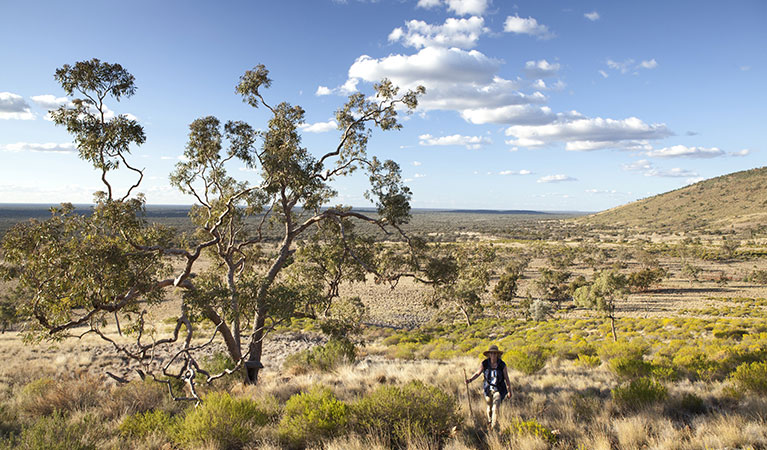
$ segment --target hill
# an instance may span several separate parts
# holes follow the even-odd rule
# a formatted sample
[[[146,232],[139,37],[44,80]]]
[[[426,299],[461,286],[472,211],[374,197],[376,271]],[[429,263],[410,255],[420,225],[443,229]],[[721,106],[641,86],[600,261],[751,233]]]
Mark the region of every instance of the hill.
[[[682,188],[617,207],[592,215],[576,219],[579,223],[589,225],[648,229],[660,231],[675,232],[698,230],[713,230],[758,228],[767,224],[767,166],[711,178]]]

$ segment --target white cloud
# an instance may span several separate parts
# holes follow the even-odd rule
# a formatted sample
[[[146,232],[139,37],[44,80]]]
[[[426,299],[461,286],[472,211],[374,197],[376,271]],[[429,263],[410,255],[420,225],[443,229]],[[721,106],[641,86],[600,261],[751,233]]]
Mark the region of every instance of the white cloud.
[[[542,177],[537,180],[537,183],[557,183],[562,182],[577,181],[577,179],[563,174],[558,174],[554,175],[549,175]]]
[[[677,157],[700,158],[712,158],[725,155],[724,151],[715,147],[710,148],[700,147],[689,147],[682,145],[675,145],[675,146],[652,150],[646,153],[648,156],[653,157],[670,158]]]
[[[615,189],[611,190],[606,190],[592,189],[588,189],[584,191],[587,193],[594,194],[616,194],[619,192]]]
[[[401,42],[403,46],[416,48],[433,47],[456,47],[466,49],[475,47],[481,35],[489,31],[484,25],[484,20],[480,17],[474,16],[466,19],[448,18],[443,25],[432,25],[423,21],[413,20],[406,22],[406,30],[402,28],[396,28],[387,36],[390,42]]]
[[[603,70],[600,70],[598,71],[600,75],[604,78],[608,78],[609,75]]]
[[[365,55],[358,58],[349,69],[349,77],[371,82],[377,82],[383,78],[388,78],[396,85],[404,89],[412,89],[419,85],[425,85],[427,92],[419,101],[419,110],[424,111],[437,109],[462,111],[467,109],[497,107],[513,104],[541,103],[547,99],[542,93],[525,94],[518,91],[526,84],[520,80],[509,80],[496,76],[502,61],[488,57],[476,50],[468,51],[456,48],[444,48],[426,47],[411,55],[396,54],[381,58],[375,58]]]
[[[468,149],[480,149],[483,145],[492,144],[492,140],[486,137],[480,136],[465,136],[458,134],[440,137],[435,137],[429,134],[426,134],[419,136],[419,145],[424,146],[464,146]]]
[[[515,171],[511,170],[507,170],[499,172],[499,175],[505,175],[503,176],[510,175],[530,175],[532,172],[528,170],[522,169],[523,170]]]
[[[325,86],[320,85],[315,92],[315,96],[322,96],[334,94],[343,95],[349,95],[357,91],[357,84],[359,83],[359,79],[353,78],[349,78],[344,84],[332,89]]]
[[[11,120],[33,120],[37,117],[32,113],[29,105],[22,96],[9,92],[0,92],[0,119]]]
[[[730,155],[736,157],[743,157],[748,155],[751,153],[750,149],[741,149],[743,150],[731,152]]]
[[[415,173],[413,177],[416,179],[421,178],[427,177],[426,176],[426,175],[418,173]]]
[[[529,125],[537,125],[550,123],[557,119],[557,115],[553,113],[549,107],[526,104],[527,105],[513,105],[491,108],[486,108],[466,109],[461,112],[461,116],[470,123],[477,124],[485,124],[489,123],[502,124]]]
[[[591,12],[583,14],[585,15],[583,16],[591,21],[596,21],[600,19],[600,16],[598,12],[597,11],[593,11]]]
[[[305,123],[299,125],[299,128],[306,132],[313,133],[323,133],[331,131],[337,129],[338,123],[332,119],[326,122],[319,122],[311,124]]]
[[[9,144],[2,146],[4,151],[13,152],[36,152],[59,153],[75,153],[77,150],[73,143],[37,143],[19,142],[14,144]]]
[[[526,34],[537,37],[539,39],[550,39],[556,36],[554,33],[550,32],[547,26],[542,24],[539,24],[534,17],[522,18],[517,15],[507,17],[504,24],[504,31],[519,34]]]
[[[609,68],[618,71],[622,74],[626,74],[630,72],[635,72],[639,69],[654,69],[658,67],[658,63],[653,57],[653,59],[641,61],[639,64],[635,64],[635,59],[627,59],[623,61],[615,61],[609,58],[606,63]],[[606,75],[600,71],[605,77]]]
[[[572,118],[563,118],[553,123],[541,125],[514,125],[506,129],[506,135],[516,138],[506,142],[511,145],[517,145],[527,147],[536,147],[548,145],[557,142],[566,142],[566,149],[575,151],[592,150],[604,148],[624,148],[628,145],[634,147],[643,140],[664,138],[672,134],[664,124],[648,124],[637,118],[633,117],[621,120],[597,118],[585,118],[581,117]]]
[[[486,11],[490,4],[490,0],[418,0],[417,7],[429,9],[442,5],[446,5],[449,11],[451,11],[458,15],[482,15]]]
[[[422,165],[422,163],[418,161],[414,161],[413,160],[412,165],[417,167]]]
[[[49,94],[42,95],[32,96],[31,99],[34,103],[40,107],[48,110],[52,109],[56,109],[64,105],[70,104],[69,99],[65,97],[57,97],[53,95]]]
[[[319,85],[315,93],[316,96],[322,96],[329,95],[333,92],[332,91],[331,89],[325,86],[323,86]]]
[[[661,169],[654,166],[649,160],[644,159],[632,162],[632,163],[623,165],[622,168],[627,171],[634,171],[642,173],[644,176],[653,177],[689,178],[698,177],[697,173],[691,170],[681,168]]]
[[[525,65],[524,72],[527,78],[537,79],[555,76],[560,68],[560,64],[556,63],[553,64],[544,59],[537,61],[527,61]]]

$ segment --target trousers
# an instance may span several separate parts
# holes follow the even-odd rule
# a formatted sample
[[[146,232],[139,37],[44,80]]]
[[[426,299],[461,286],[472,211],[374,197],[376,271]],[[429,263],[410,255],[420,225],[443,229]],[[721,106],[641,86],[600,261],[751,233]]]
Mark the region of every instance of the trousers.
[[[485,396],[486,407],[486,411],[488,422],[491,427],[495,427],[497,422],[499,410],[502,398],[499,392],[493,392],[492,396]]]

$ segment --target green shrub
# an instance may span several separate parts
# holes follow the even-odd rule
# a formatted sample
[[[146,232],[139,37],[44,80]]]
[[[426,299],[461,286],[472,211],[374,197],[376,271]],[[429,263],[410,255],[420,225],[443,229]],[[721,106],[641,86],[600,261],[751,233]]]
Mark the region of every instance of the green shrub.
[[[674,366],[678,368],[683,375],[692,380],[698,380],[711,381],[716,375],[719,370],[719,364],[709,359],[708,355],[703,350],[696,348],[686,347],[680,349],[674,357],[673,362]]]
[[[397,359],[414,360],[416,356],[415,353],[419,346],[419,344],[411,342],[400,342],[394,346],[390,348],[387,354],[390,358]]]
[[[622,379],[629,380],[647,376],[651,374],[652,367],[650,363],[640,358],[632,357],[616,357],[608,360],[608,368],[618,377]]]
[[[443,392],[435,387],[426,385],[419,381],[412,381],[403,386],[382,386],[351,406],[354,427],[360,432],[379,437],[391,447],[405,447],[412,438],[426,439],[440,446],[447,437],[451,428],[458,424],[457,407],[454,397]]]
[[[206,396],[203,403],[188,413],[173,431],[174,439],[180,443],[197,445],[204,444],[214,444],[220,447],[229,448],[239,448],[253,439],[257,427],[267,424],[271,418],[267,411],[254,401],[246,398],[234,398],[224,392],[213,392]]]
[[[767,285],[767,270],[760,270],[754,269],[745,279],[745,281],[761,285]]]
[[[291,448],[303,448],[308,444],[338,435],[348,422],[348,406],[337,399],[329,389],[317,386],[313,386],[309,391],[294,395],[286,402],[284,415],[279,425],[279,434],[282,440]]]
[[[88,424],[84,421],[71,423],[63,413],[56,411],[50,415],[40,417],[32,424],[23,428],[19,436],[10,438],[12,448],[28,450],[37,450],[41,449],[52,450],[94,450],[98,447],[92,443],[84,442]]]
[[[676,409],[679,412],[688,415],[697,415],[707,413],[707,408],[703,399],[696,395],[691,393],[686,393],[673,403],[672,407]]]
[[[594,368],[599,366],[601,363],[600,357],[593,355],[579,354],[575,362],[576,365]]]
[[[150,380],[138,380],[113,388],[110,395],[106,396],[100,406],[100,410],[105,417],[111,418],[154,410],[170,402],[167,387],[163,384]]]
[[[611,390],[613,399],[619,407],[628,409],[639,408],[655,403],[664,399],[668,396],[667,388],[659,383],[647,377],[635,379]]]
[[[540,346],[534,345],[532,346],[520,347],[509,351],[504,354],[504,359],[510,367],[527,375],[533,374],[539,371],[544,367],[549,356],[550,352],[547,348]]]
[[[98,406],[102,400],[100,395],[101,391],[93,388],[94,381],[84,378],[69,380],[56,381],[49,378],[41,378],[31,382],[24,386],[16,397],[19,412],[23,415],[29,417],[35,417],[52,414],[56,411],[67,412],[78,410],[83,410],[89,407]]]
[[[18,433],[21,429],[16,412],[6,404],[0,403],[0,439],[11,434]]]
[[[524,421],[521,419],[515,418],[507,428],[503,430],[503,435],[507,437],[516,436],[531,436],[536,437],[552,445],[556,443],[557,439],[557,435],[549,429],[541,424],[535,419]]]
[[[746,392],[752,392],[761,395],[767,395],[767,362],[753,362],[739,365],[731,375],[730,378],[739,390]]]
[[[344,339],[331,339],[326,344],[317,346],[288,356],[283,364],[285,369],[297,374],[304,373],[310,370],[328,371],[332,370],[341,365],[354,362],[356,358],[356,347],[351,341]]]
[[[141,438],[153,433],[158,432],[169,436],[173,424],[173,420],[170,414],[161,410],[141,412],[126,416],[118,427],[122,437]]]
[[[645,354],[649,351],[649,346],[644,342],[636,340],[632,341],[620,340],[616,342],[604,342],[597,352],[602,361],[606,362],[612,359],[620,357],[626,358],[637,359],[635,360],[643,359]]]

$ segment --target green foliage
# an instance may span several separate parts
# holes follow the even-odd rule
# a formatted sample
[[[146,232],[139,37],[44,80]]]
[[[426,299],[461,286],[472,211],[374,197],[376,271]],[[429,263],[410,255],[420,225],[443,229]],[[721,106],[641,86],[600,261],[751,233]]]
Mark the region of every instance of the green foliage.
[[[577,289],[574,294],[574,299],[576,304],[583,307],[592,308],[604,312],[608,314],[612,314],[615,308],[615,301],[621,299],[625,298],[628,293],[628,282],[626,276],[616,271],[601,271],[595,278],[592,284],[588,286],[583,286]]]
[[[698,380],[711,381],[715,376],[719,368],[717,362],[710,359],[708,354],[699,348],[691,347],[685,347],[677,352],[673,359],[673,364],[683,375],[692,380]]]
[[[616,342],[604,342],[598,350],[599,357],[604,361],[608,361],[615,358],[639,359],[643,359],[644,355],[648,353],[649,347],[644,341],[636,340],[631,341],[625,340],[620,340]]]
[[[518,284],[524,270],[529,262],[529,258],[519,257],[511,262],[505,267],[504,271],[500,276],[498,282],[493,290],[493,295],[496,300],[507,303],[511,302],[517,294]]]
[[[541,424],[536,419],[532,419],[525,421],[519,418],[515,418],[508,427],[503,430],[503,435],[507,437],[514,436],[530,436],[538,438],[551,445],[557,444],[557,435],[548,428]]]
[[[682,396],[677,398],[670,402],[669,408],[672,413],[690,416],[698,415],[706,413],[708,410],[704,400],[700,397],[692,393],[684,393]]]
[[[767,397],[767,362],[762,362],[757,362],[745,363],[738,366],[735,371],[731,374],[730,379],[738,389],[744,392],[750,392]]]
[[[527,375],[531,375],[543,369],[548,359],[551,352],[548,348],[531,344],[530,346],[518,347],[504,353],[503,359],[507,362],[508,366]]]
[[[638,358],[632,357],[616,357],[608,360],[608,368],[619,378],[629,380],[649,376],[652,372],[652,365],[648,362]]]
[[[668,396],[668,391],[664,385],[647,377],[635,379],[613,389],[612,394],[613,399],[618,406],[625,409],[638,409],[663,400]]]
[[[319,386],[313,386],[309,391],[300,393],[293,396],[286,402],[284,414],[279,425],[279,434],[282,440],[292,448],[304,448],[306,445],[339,435],[344,429],[349,419],[349,409],[347,405],[337,399],[329,389]]]
[[[87,428],[92,425],[88,423],[89,418],[79,421],[71,421],[67,416],[60,412],[56,412],[51,415],[39,417],[35,422],[28,426],[23,427],[20,435],[11,437],[10,442],[13,448],[27,450],[47,449],[54,450],[96,450],[98,446],[87,441]]]
[[[213,444],[225,448],[240,448],[252,440],[258,427],[265,425],[272,419],[270,411],[252,400],[244,398],[235,398],[224,392],[214,392],[207,395],[201,405],[190,411],[186,415],[173,430],[173,437],[178,443],[193,445]]]
[[[309,370],[330,371],[341,365],[352,363],[356,360],[356,347],[353,342],[346,339],[331,339],[326,344],[317,346],[295,353],[288,355],[283,364],[284,368],[295,373],[304,373]]]
[[[668,275],[666,270],[659,267],[653,268],[643,268],[638,271],[630,273],[627,279],[627,285],[630,290],[638,292],[643,292],[648,290],[652,286],[660,282]]]
[[[575,362],[577,365],[594,368],[598,367],[601,363],[601,359],[598,356],[594,355],[579,354]]]
[[[382,386],[377,389],[351,406],[354,426],[359,432],[379,437],[391,447],[402,448],[406,447],[409,440],[416,437],[425,439],[438,445],[446,439],[451,428],[458,424],[457,405],[454,397],[443,392],[435,387],[426,385],[419,381],[412,381],[402,386]]]
[[[127,438],[142,438],[153,433],[159,433],[168,436],[172,433],[171,429],[174,425],[174,421],[170,414],[161,410],[154,410],[150,411],[142,412],[126,416],[120,424],[118,428],[122,437]]]
[[[563,301],[570,299],[572,295],[568,281],[572,273],[564,270],[554,270],[546,268],[542,268],[540,277],[534,281],[535,290],[539,296],[549,301],[554,302],[558,305]]]

